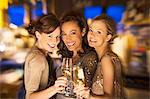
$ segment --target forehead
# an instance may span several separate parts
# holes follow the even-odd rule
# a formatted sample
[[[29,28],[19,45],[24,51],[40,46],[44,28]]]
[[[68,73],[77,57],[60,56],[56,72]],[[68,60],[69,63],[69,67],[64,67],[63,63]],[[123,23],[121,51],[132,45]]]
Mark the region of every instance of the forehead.
[[[60,35],[60,27],[57,27],[54,31],[48,34],[45,35]]]
[[[62,28],[62,29],[66,28],[70,29],[68,28],[75,28],[73,29],[78,28],[79,28],[79,27],[76,21],[70,21],[63,23]]]
[[[102,29],[106,30],[107,28],[105,22],[101,20],[96,20],[92,21],[92,23],[90,24],[90,28],[97,29]]]

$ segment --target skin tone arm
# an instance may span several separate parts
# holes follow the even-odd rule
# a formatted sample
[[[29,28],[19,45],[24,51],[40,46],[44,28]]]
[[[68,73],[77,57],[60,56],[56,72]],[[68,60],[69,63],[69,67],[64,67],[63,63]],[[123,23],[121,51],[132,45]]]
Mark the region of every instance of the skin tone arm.
[[[111,99],[112,97],[113,88],[114,76],[114,68],[113,63],[112,63],[110,58],[109,56],[105,56],[101,61],[102,67],[103,79],[104,83],[103,81],[104,93],[105,94],[101,96],[93,95],[92,95],[88,92],[90,92],[88,88],[87,90],[87,88],[83,86],[79,86],[75,88],[75,92],[76,92],[78,96],[81,96],[87,99]]]
[[[65,89],[67,79],[64,77],[58,77],[60,78],[56,78],[58,79],[56,80],[54,85],[44,90],[37,92],[32,93],[29,95],[29,99],[47,99],[51,97],[57,93],[62,92],[60,91],[64,90],[64,87]]]

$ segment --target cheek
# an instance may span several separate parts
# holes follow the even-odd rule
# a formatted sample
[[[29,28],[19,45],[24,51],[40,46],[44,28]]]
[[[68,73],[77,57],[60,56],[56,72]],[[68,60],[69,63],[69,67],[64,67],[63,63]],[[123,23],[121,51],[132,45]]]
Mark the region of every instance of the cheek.
[[[45,43],[46,39],[44,38],[42,38],[38,40],[42,43]]]
[[[98,42],[100,43],[104,43],[106,38],[104,37],[97,37]]]
[[[74,39],[78,45],[82,42],[82,36],[77,36],[79,37],[75,37]]]
[[[90,34],[87,35],[87,40],[89,41],[90,38]]]
[[[58,38],[57,41],[58,44],[60,42],[60,38]]]
[[[77,40],[81,41],[82,40],[82,36],[81,33],[75,36],[76,41]]]
[[[60,43],[60,39],[57,39],[56,44]]]
[[[66,38],[64,37],[62,37],[62,41],[66,44]]]

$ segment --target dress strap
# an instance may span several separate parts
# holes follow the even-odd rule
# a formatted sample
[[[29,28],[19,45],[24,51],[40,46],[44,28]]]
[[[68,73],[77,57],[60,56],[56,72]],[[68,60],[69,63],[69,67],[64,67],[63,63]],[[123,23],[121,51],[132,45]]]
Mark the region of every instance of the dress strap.
[[[101,61],[104,56],[109,52],[107,50],[101,57],[99,60],[99,63]]]

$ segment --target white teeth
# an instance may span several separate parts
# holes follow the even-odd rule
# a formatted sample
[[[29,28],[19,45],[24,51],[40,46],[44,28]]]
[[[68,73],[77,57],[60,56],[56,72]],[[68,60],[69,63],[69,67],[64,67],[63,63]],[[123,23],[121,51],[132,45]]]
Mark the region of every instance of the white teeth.
[[[54,48],[56,46],[53,44],[51,45],[49,44],[50,47]]]
[[[75,44],[75,42],[71,42],[67,43],[67,45],[71,46]]]
[[[92,39],[89,40],[92,42],[96,42],[96,40]]]

